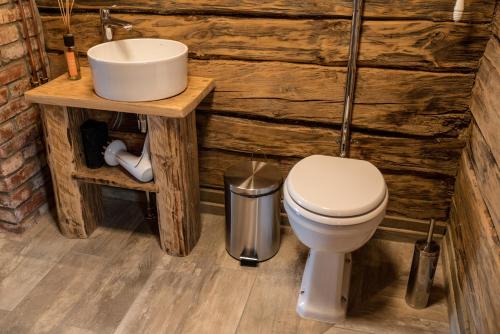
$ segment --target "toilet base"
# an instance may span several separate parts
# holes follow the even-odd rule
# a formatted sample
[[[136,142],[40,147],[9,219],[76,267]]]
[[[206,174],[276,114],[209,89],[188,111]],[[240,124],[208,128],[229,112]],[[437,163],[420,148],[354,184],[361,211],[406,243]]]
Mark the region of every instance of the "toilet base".
[[[330,323],[336,323],[345,319],[348,300],[349,287],[351,268],[351,253],[338,253],[326,251],[319,251],[311,249],[306,264],[302,279],[301,288],[296,310],[301,317]]]

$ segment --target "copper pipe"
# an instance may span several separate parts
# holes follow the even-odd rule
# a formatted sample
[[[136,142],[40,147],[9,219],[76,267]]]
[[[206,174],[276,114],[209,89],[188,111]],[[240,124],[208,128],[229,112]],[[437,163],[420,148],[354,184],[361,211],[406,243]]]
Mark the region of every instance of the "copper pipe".
[[[35,5],[34,0],[28,0],[30,5],[30,11],[33,21],[34,28],[35,32],[37,45],[38,47],[40,63],[41,64],[43,77],[41,78],[41,82],[42,84],[48,82],[48,74],[45,61],[44,53],[45,49],[41,39],[41,33],[39,29],[37,17],[38,17],[38,12],[36,9]]]
[[[19,8],[21,15],[22,22],[23,28],[25,35],[25,39],[27,46],[27,50],[29,55],[31,71],[32,76],[31,80],[31,84],[34,86],[38,86],[40,83],[37,72],[35,59],[33,53],[33,51],[30,38],[29,31],[26,18],[24,11],[24,7],[22,3],[22,0],[18,0]]]

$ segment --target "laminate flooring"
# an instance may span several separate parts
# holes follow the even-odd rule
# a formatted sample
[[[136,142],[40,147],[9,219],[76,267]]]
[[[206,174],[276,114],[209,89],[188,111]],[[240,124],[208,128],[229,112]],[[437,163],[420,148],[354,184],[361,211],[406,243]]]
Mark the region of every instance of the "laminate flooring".
[[[289,227],[283,227],[281,248],[276,256],[254,268],[242,267],[226,253],[224,246],[224,217],[202,214],[202,237],[191,254],[183,258],[171,257],[160,249],[154,225],[144,221],[141,208],[134,202],[106,200],[106,226],[101,226],[87,240],[67,239],[60,234],[50,213],[41,217],[39,223],[22,235],[0,233],[0,334],[51,333],[99,334],[104,333],[314,333],[342,334],[371,333],[449,333],[446,302],[442,272],[438,269],[430,307],[416,311],[405,304],[404,296],[413,248],[412,244],[375,239],[353,254],[353,269],[350,292],[348,318],[335,326],[301,318],[294,311],[308,250],[298,241]]]

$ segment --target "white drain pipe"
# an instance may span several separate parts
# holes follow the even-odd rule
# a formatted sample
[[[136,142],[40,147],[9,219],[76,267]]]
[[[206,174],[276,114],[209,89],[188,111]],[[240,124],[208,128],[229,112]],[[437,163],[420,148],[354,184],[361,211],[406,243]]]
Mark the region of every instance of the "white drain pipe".
[[[137,156],[127,152],[127,148],[124,142],[120,140],[115,140],[105,149],[104,158],[107,164],[111,166],[116,166],[120,165],[124,168],[137,179],[142,182],[149,182],[153,180],[152,166],[149,151],[149,138],[147,135],[146,137],[141,155]]]

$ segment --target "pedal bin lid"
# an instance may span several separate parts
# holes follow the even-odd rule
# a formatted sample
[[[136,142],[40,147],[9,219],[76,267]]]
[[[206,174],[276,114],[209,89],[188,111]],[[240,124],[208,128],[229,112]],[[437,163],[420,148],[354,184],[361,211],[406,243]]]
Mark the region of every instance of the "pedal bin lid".
[[[230,167],[225,171],[224,178],[225,186],[229,188],[231,192],[247,196],[262,196],[273,192],[280,188],[282,184],[282,175],[276,166],[267,162],[257,161],[243,161]]]

